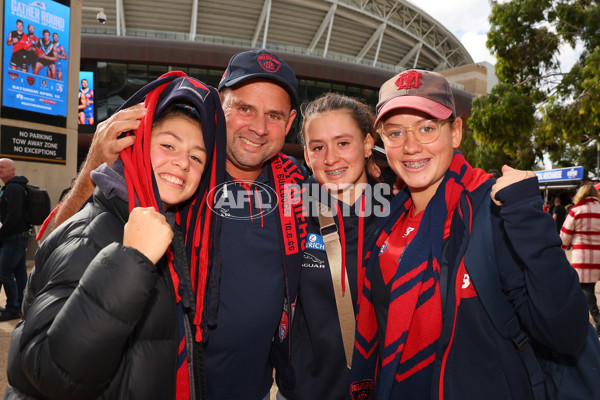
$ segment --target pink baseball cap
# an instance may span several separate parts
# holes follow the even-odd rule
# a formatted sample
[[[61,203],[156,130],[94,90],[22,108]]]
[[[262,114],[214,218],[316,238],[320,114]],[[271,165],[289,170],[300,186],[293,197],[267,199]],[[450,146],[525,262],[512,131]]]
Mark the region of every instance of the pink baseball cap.
[[[402,108],[409,108],[418,110],[426,113],[437,119],[446,119],[450,117],[456,117],[454,98],[449,84],[445,77],[438,73],[429,71],[412,69],[402,72],[385,82],[381,87],[379,93],[379,101],[376,107],[377,114],[375,124],[376,127],[382,117],[387,113],[395,109]]]

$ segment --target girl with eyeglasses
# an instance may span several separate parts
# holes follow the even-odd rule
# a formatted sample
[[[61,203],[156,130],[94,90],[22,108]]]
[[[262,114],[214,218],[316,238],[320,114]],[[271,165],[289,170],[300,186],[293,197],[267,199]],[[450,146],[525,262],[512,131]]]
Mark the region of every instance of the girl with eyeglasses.
[[[378,103],[376,125],[383,141],[389,165],[406,185],[392,200],[389,217],[377,226],[375,243],[369,252],[363,287],[359,290],[356,338],[349,391],[352,398],[385,400],[392,399],[458,399],[463,400],[532,399],[529,377],[513,342],[500,336],[483,306],[478,283],[470,279],[469,271],[474,262],[464,256],[467,250],[480,254],[492,250],[481,246],[481,237],[471,236],[474,218],[481,207],[489,207],[499,274],[505,292],[512,303],[524,328],[537,345],[562,354],[576,355],[583,347],[589,326],[586,303],[578,283],[577,275],[566,259],[552,219],[542,208],[537,179],[533,172],[516,170],[506,166],[502,167],[503,176],[496,180],[482,170],[473,168],[457,150],[461,142],[463,123],[456,111],[452,92],[446,79],[438,73],[410,69],[382,84]]]

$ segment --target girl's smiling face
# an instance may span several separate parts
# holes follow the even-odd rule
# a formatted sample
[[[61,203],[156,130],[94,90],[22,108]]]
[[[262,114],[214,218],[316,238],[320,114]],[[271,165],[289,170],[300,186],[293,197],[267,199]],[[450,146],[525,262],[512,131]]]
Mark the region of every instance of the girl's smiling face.
[[[200,123],[189,118],[180,115],[168,116],[153,127],[152,132],[150,151],[150,157],[162,204],[164,210],[187,200],[195,193],[198,187],[205,167],[207,156]]]
[[[462,137],[462,122],[459,118],[452,123],[447,121],[441,125],[440,135],[433,143],[423,144],[415,139],[413,131],[407,134],[406,141],[402,146],[392,148],[385,146],[388,162],[393,170],[406,184],[410,190],[412,196],[418,195],[427,202],[435,193],[452,161],[454,149],[459,147]],[[409,127],[425,120],[430,120],[434,118],[423,112],[411,109],[399,109],[386,115],[382,118],[384,129],[394,126]]]
[[[317,181],[331,191],[333,196],[340,199],[343,192],[348,190],[353,191],[357,184],[364,184],[368,183],[365,158],[370,155],[373,144],[373,140],[370,134],[364,135],[348,110],[341,110],[321,112],[310,118],[305,127],[305,159],[308,165],[312,170]],[[356,199],[352,198],[348,202],[352,202]]]

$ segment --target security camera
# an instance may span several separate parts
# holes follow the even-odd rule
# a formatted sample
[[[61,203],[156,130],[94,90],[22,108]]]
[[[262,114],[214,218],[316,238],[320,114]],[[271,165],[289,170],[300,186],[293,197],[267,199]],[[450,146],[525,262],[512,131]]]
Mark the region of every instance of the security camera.
[[[107,19],[106,15],[103,11],[99,11],[96,17],[98,21],[102,24],[105,24]]]

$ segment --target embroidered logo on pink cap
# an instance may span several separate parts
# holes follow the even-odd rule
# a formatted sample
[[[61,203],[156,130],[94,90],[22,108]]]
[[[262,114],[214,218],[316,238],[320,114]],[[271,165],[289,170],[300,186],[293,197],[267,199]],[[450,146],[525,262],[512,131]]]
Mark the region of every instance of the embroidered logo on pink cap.
[[[401,108],[408,108],[422,111],[438,119],[446,119],[452,116],[456,117],[454,98],[449,84],[445,77],[436,72],[421,70],[407,70],[391,78],[382,85],[379,92],[379,101],[376,108],[377,112],[376,125],[385,114],[393,110]]]
[[[417,71],[408,71],[408,72],[400,74],[398,78],[395,83],[398,89],[402,89],[419,88],[422,83],[420,80],[423,77],[422,74]]]

